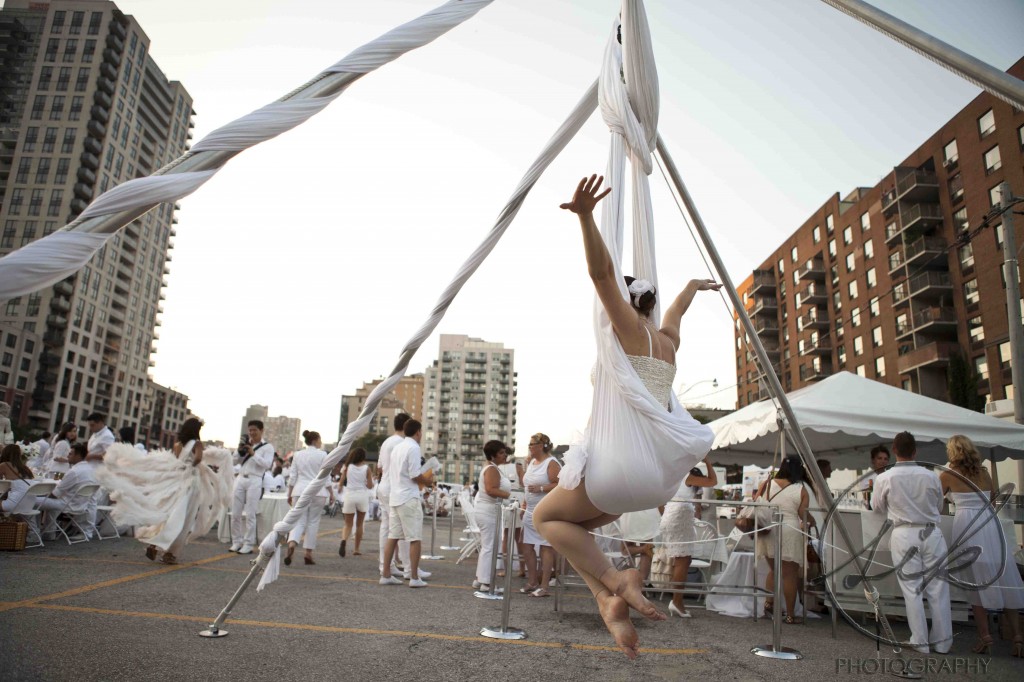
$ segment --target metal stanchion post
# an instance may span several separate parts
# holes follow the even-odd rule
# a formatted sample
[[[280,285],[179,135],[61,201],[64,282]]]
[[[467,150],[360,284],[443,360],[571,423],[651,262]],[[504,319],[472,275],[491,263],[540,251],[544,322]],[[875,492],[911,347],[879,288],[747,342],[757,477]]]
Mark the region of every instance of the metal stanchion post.
[[[485,627],[481,629],[480,634],[485,637],[508,640],[520,640],[526,638],[526,632],[518,628],[508,627],[512,592],[512,567],[509,559],[515,551],[515,534],[518,518],[518,506],[509,506],[508,511],[509,520],[508,527],[509,533],[506,552],[506,566],[504,592],[502,611],[502,621],[500,627]]]
[[[457,551],[462,549],[458,546],[454,546],[454,528],[455,506],[454,502],[451,502],[451,508],[449,512],[449,531],[448,544],[440,546],[443,551]],[[450,494],[449,499],[451,500]]]
[[[436,486],[433,491],[432,500],[433,504],[431,541],[429,555],[421,556],[421,560],[441,560],[445,558],[444,556],[434,554],[435,540],[437,532],[437,502],[438,498],[437,489]]]
[[[496,524],[491,565],[489,591],[476,590],[474,596],[481,599],[494,600],[502,599],[502,597],[496,586],[497,566],[498,558],[501,548],[501,541],[504,525],[504,508],[500,500],[495,503]],[[511,571],[506,570],[507,574]]]
[[[783,515],[777,506],[772,515],[775,554],[773,562],[774,580],[773,590],[774,594],[773,623],[773,640],[771,645],[758,645],[751,648],[751,653],[764,657],[788,660],[798,660],[803,658],[802,654],[796,650],[781,645],[781,631],[783,602],[781,566],[782,556],[782,533]],[[795,614],[789,614],[792,618]]]

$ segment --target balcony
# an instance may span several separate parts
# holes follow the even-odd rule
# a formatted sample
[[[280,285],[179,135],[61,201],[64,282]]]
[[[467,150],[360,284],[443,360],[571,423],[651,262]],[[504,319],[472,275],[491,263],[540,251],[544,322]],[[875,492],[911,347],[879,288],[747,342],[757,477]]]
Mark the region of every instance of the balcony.
[[[751,310],[751,315],[765,314],[769,314],[773,316],[777,315],[778,303],[776,298],[772,296],[757,297],[755,304]]]
[[[932,332],[930,333],[956,332],[958,321],[955,311],[945,308],[927,308],[916,313],[913,317],[913,330],[916,332]]]
[[[89,135],[101,141],[106,137],[106,126],[98,120],[93,119],[88,122],[86,127]]]
[[[823,364],[813,364],[810,366],[800,366],[800,379],[803,381],[815,381],[827,378],[832,375],[832,371],[831,367]]]
[[[103,61],[100,65],[100,72],[102,76],[113,81],[117,81],[117,68],[108,61]]]
[[[93,196],[93,190],[91,186],[84,183],[75,183],[73,190],[75,195],[87,201],[91,200]]]
[[[58,294],[66,297],[70,297],[73,292],[73,287],[71,283],[66,281],[61,281],[54,285],[54,291]]]
[[[84,167],[79,167],[77,174],[78,181],[85,183],[90,186],[94,185],[96,181],[96,174],[91,170]]]
[[[921,267],[931,265],[937,267],[947,267],[947,260],[938,258],[945,254],[947,245],[945,240],[940,237],[922,237],[906,246],[906,264]]]
[[[46,323],[48,327],[56,329],[65,329],[67,326],[67,318],[61,315],[48,315],[46,318]]]
[[[115,92],[115,85],[113,80],[109,78],[101,76],[97,81],[98,88],[102,93],[113,96]],[[101,93],[97,92],[97,97]]]
[[[37,385],[52,386],[57,383],[57,374],[53,372],[42,370],[36,374],[36,379]]]
[[[100,123],[105,125],[109,119],[109,110],[95,103],[90,109],[90,117]]]
[[[829,321],[827,315],[827,311],[819,308],[810,308],[806,314],[798,318],[798,326],[800,330],[809,329],[824,329],[829,327]]]
[[[805,265],[798,269],[798,278],[801,280],[809,280],[824,281],[826,274],[825,266],[821,259],[809,259]]]
[[[96,155],[102,154],[102,143],[94,137],[85,137],[84,145],[83,145],[87,152]]]
[[[108,48],[103,51],[102,55],[105,62],[109,63],[115,68],[119,67],[121,60],[121,55],[117,51]],[[111,36],[108,36],[108,41]]]
[[[800,352],[800,356],[815,355],[824,355],[831,356],[832,348],[831,340],[827,337],[821,337],[815,340],[809,339],[804,341],[803,346]]]
[[[48,346],[62,346],[65,341],[65,334],[57,331],[48,331],[43,336],[43,343]]]
[[[86,152],[81,155],[80,160],[85,167],[94,171],[99,167],[100,163],[98,157],[92,153]]]
[[[779,328],[778,321],[775,319],[760,318],[754,322],[755,333],[759,335],[777,335],[779,332]]]
[[[883,211],[888,211],[896,202],[902,200],[907,201],[936,200],[939,188],[939,181],[935,174],[926,172],[911,168],[896,168],[895,172],[897,179],[895,187],[884,192],[882,198],[882,205]]]
[[[754,273],[750,293],[754,295],[774,294],[776,290],[776,283],[774,275],[771,270],[755,270]]]
[[[951,354],[959,351],[956,344],[943,342],[932,342],[900,355],[897,362],[899,374],[908,373],[916,369],[932,367],[944,367],[948,365]]]
[[[900,212],[900,222],[903,231],[918,227],[924,228],[942,222],[943,218],[941,208],[938,204],[932,203],[915,203],[905,210]]]
[[[942,272],[924,272],[914,277],[909,280],[909,296],[913,297],[916,296],[923,298],[933,298],[952,292],[952,285],[948,273]]]
[[[58,296],[51,299],[50,304],[51,309],[60,312],[66,313],[70,311],[70,301],[63,297]]]
[[[111,35],[123,41],[127,37],[126,28],[123,24],[115,20],[110,22],[108,26]]]
[[[60,356],[54,353],[46,351],[40,355],[39,360],[40,365],[44,367],[57,367],[60,363]]]
[[[32,394],[32,401],[35,403],[41,403],[46,404],[51,403],[54,399],[54,391],[40,387],[36,387]]]
[[[801,292],[801,300],[803,305],[817,305],[826,304],[828,300],[827,293],[823,285],[812,282]]]
[[[112,107],[112,99],[109,93],[97,90],[94,95],[94,102],[98,105],[108,110]]]

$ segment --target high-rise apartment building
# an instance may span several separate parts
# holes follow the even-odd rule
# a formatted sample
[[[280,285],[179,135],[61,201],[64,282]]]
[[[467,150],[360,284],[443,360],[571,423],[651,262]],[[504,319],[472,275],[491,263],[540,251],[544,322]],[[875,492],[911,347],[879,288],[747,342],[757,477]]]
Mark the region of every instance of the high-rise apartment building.
[[[517,374],[514,370],[514,351],[501,343],[489,342],[462,335],[441,334],[439,356],[425,372],[425,416],[422,448],[426,456],[436,455],[443,464],[442,476],[444,480],[459,482],[465,478],[473,479],[482,467],[484,442],[494,439],[501,440],[514,450],[516,432]]]
[[[284,416],[276,416],[266,418],[265,425],[264,439],[273,445],[277,454],[283,457],[300,447],[301,442],[301,419]]]
[[[1012,395],[1005,286],[1002,273],[1003,220],[991,212],[1001,201],[1000,184],[1007,181],[1016,197],[1024,194],[1024,113],[983,92],[872,188],[857,188],[846,197],[832,196],[740,286],[749,314],[786,391],[795,390],[841,369],[938,399],[949,399],[948,367],[962,358],[978,374],[978,400],[996,400]],[[769,395],[737,321],[735,346],[739,407]],[[1024,78],[1024,58],[1009,68],[1009,74]],[[1018,243],[1024,243],[1024,219],[1017,217],[1015,227]]]
[[[422,423],[423,416],[424,375],[420,373],[403,377],[395,388],[381,401],[374,419],[362,433],[390,435],[393,431],[393,417],[404,412]],[[339,441],[350,422],[355,420],[363,409],[366,399],[372,391],[384,379],[378,379],[371,382],[365,382],[362,387],[356,390],[355,394],[342,396],[339,424]]]
[[[137,22],[110,2],[95,0],[6,0],[0,18],[0,256],[51,233],[77,217],[93,197],[129,179],[149,175],[186,151],[193,126],[192,99],[179,82],[168,81],[149,54],[150,40]],[[112,426],[141,426],[160,313],[177,206],[163,204],[122,229],[79,273],[46,289],[0,304],[0,397],[13,405],[13,422],[53,431],[62,421],[79,420],[94,409],[106,413]]]
[[[263,421],[265,427],[269,416],[269,407],[264,405],[254,404],[249,406],[243,416],[239,432],[240,436],[247,433],[248,423],[253,420]]]
[[[147,391],[143,405],[142,415],[137,433],[137,441],[142,442],[148,449],[161,448],[169,449],[173,447],[178,429],[190,414],[188,407],[188,396],[175,390],[150,381],[147,386]]]

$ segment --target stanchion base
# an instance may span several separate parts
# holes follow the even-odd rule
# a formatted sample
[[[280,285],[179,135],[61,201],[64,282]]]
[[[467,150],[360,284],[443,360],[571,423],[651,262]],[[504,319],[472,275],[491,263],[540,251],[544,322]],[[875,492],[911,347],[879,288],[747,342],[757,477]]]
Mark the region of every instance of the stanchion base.
[[[773,649],[772,645],[759,645],[752,648],[750,652],[756,655],[762,657],[784,660],[799,660],[803,658],[802,654],[797,650],[784,646],[777,650]]]
[[[474,593],[474,597],[487,600],[503,600],[503,590],[498,589],[494,595],[489,592],[475,591]]]
[[[419,558],[422,560],[444,560],[446,557],[439,555],[426,555]]]
[[[441,546],[442,551],[456,551],[461,550],[461,547],[457,546]]]
[[[496,639],[509,640],[519,640],[526,639],[527,635],[523,630],[511,627],[507,628],[503,631],[500,627],[485,627],[481,629],[480,634],[485,637]]]
[[[218,638],[227,636],[229,633],[225,630],[214,628],[210,628],[212,629],[205,630],[199,633],[199,637],[210,638]]]
[[[898,671],[891,669],[890,671],[890,675],[901,679],[916,680],[924,679],[921,673],[912,672],[908,670],[904,670]]]

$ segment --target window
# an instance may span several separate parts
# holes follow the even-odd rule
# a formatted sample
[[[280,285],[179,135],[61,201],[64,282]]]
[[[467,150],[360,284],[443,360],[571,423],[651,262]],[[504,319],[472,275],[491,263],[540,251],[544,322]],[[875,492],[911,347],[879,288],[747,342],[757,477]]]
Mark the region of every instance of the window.
[[[91,39],[87,39],[84,44],[82,59],[83,63],[91,63],[95,52],[96,45],[96,41]]]
[[[833,292],[833,306],[836,311],[841,310],[842,305],[841,296],[841,292],[837,290]]]
[[[956,139],[954,139],[944,147],[944,165],[947,167],[953,166],[958,160],[958,148]]]
[[[1001,158],[999,148],[997,144],[985,152],[984,157],[984,162],[986,174],[990,174],[1001,168]]]
[[[78,39],[68,39],[65,45],[65,50],[63,56],[63,62],[67,63],[75,61],[75,56],[77,49]]]
[[[873,347],[878,347],[882,346],[883,342],[882,330],[880,326],[877,326],[872,329],[872,343]]]
[[[53,72],[53,68],[48,66],[42,66],[37,86],[37,90],[45,90],[49,89],[51,83]]]
[[[53,15],[51,26],[51,33],[62,33],[66,16],[66,11],[55,11]]]
[[[31,191],[30,199],[28,209],[28,215],[32,216],[36,216],[40,215],[44,189],[36,188]]]
[[[966,304],[970,305],[978,303],[980,297],[979,296],[977,279],[971,279],[963,284],[963,288]]]
[[[868,289],[874,288],[877,284],[876,272],[875,268],[869,268],[866,272],[866,283]]]
[[[856,279],[848,283],[848,291],[850,299],[856,299],[858,291],[857,283]]]
[[[38,127],[27,127],[23,145],[23,152],[34,152],[36,144],[38,140],[38,134],[39,130]]]
[[[879,357],[875,359],[875,372],[876,378],[880,378],[885,376],[885,362],[884,357]]]
[[[840,344],[837,349],[837,355],[838,361],[840,368],[844,367],[846,362],[846,349],[844,345]]]
[[[798,250],[796,246],[794,246],[791,250],[791,262],[796,263],[798,259]]]
[[[28,177],[31,169],[32,159],[31,157],[22,157],[19,162],[18,168],[16,173],[15,182],[21,184],[28,184]]]
[[[35,184],[46,184],[48,180],[49,176],[51,160],[49,157],[44,157],[39,159],[35,177]]]
[[[964,206],[953,213],[953,226],[955,231],[960,232],[969,229],[969,222],[967,218],[967,210]]]
[[[828,250],[830,258],[835,258],[837,254],[836,239],[830,239],[828,245]]]
[[[843,234],[843,239],[844,245],[850,245],[852,242],[852,227],[849,226],[844,229]]]
[[[966,245],[958,249],[958,254],[960,263],[962,270],[967,270],[973,267],[974,263],[973,248],[972,243],[967,243]]]
[[[90,15],[90,20],[87,33],[90,35],[98,35],[101,27],[103,14],[100,12],[92,12]]]
[[[850,320],[851,326],[855,328],[861,326],[861,316],[859,308],[854,308],[851,312]]]
[[[85,12],[83,11],[75,11],[72,15],[72,19],[70,25],[69,33],[73,35],[80,34],[82,25],[83,25]]]
[[[989,377],[988,370],[987,357],[984,355],[974,357],[974,365],[980,380],[987,380]]]
[[[1018,142],[1020,147],[1024,148],[1024,125],[1018,127]]]
[[[42,152],[47,153],[53,153],[57,137],[57,127],[48,127],[45,132],[42,147]]]
[[[89,77],[89,68],[85,67],[81,67],[78,71],[75,87],[75,92],[83,92],[87,90]]]
[[[861,364],[856,367],[856,373],[858,376],[866,378],[866,374],[865,365]]]
[[[880,303],[878,297],[875,297],[870,300],[869,309],[869,313],[872,318],[880,316]]]
[[[968,330],[972,345],[979,344],[983,342],[985,338],[984,329],[981,316],[977,316],[968,320]]]
[[[58,162],[54,179],[55,184],[64,184],[66,181],[70,163],[70,159],[65,157],[58,160]]]
[[[83,104],[83,96],[74,96],[72,99],[68,117],[70,121],[80,121]]]
[[[59,120],[62,118],[65,101],[65,96],[53,96],[51,103],[51,107],[49,116],[49,120]]]
[[[982,115],[978,120],[978,128],[981,139],[995,131],[995,123],[993,111],[990,109]]]
[[[820,242],[821,237],[821,233],[820,226],[815,226],[812,231],[813,244],[816,244]]]
[[[20,215],[24,197],[23,190],[19,188],[12,189],[9,210],[10,215]]]
[[[1011,365],[1011,349],[1009,341],[1000,344],[999,349],[1000,367],[1003,369],[1008,369]]]
[[[60,69],[56,89],[59,91],[66,91],[69,87],[72,68],[70,67],[62,67]]]
[[[69,154],[73,152],[74,145],[76,137],[76,130],[73,128],[66,128],[60,150],[61,154]]]
[[[851,252],[852,253],[847,254],[845,261],[846,267],[846,272],[849,273],[855,271],[855,254]]]
[[[62,202],[63,193],[63,189],[54,189],[51,193],[50,201],[48,207],[47,215],[53,217],[59,216]]]
[[[873,239],[868,239],[863,246],[863,250],[865,259],[872,259],[874,255],[873,248]]]
[[[862,231],[866,231],[870,229],[870,218],[869,213],[865,212],[860,217],[860,222]]]
[[[34,98],[30,116],[31,120],[41,120],[43,112],[45,108],[46,96],[42,95],[38,95]]]
[[[15,226],[17,221],[7,220],[2,235],[0,238],[0,248],[13,248],[14,244]],[[14,315],[11,311],[11,305],[9,302],[7,309],[8,310],[7,315]]]
[[[832,214],[826,215],[826,230],[828,235],[833,234],[834,230],[834,219]]]
[[[997,250],[1002,251],[1004,243],[1003,225],[1001,222],[993,227],[993,233],[995,238]]]
[[[964,181],[961,173],[958,172],[948,180],[948,189],[952,202],[956,203],[964,198]]]

